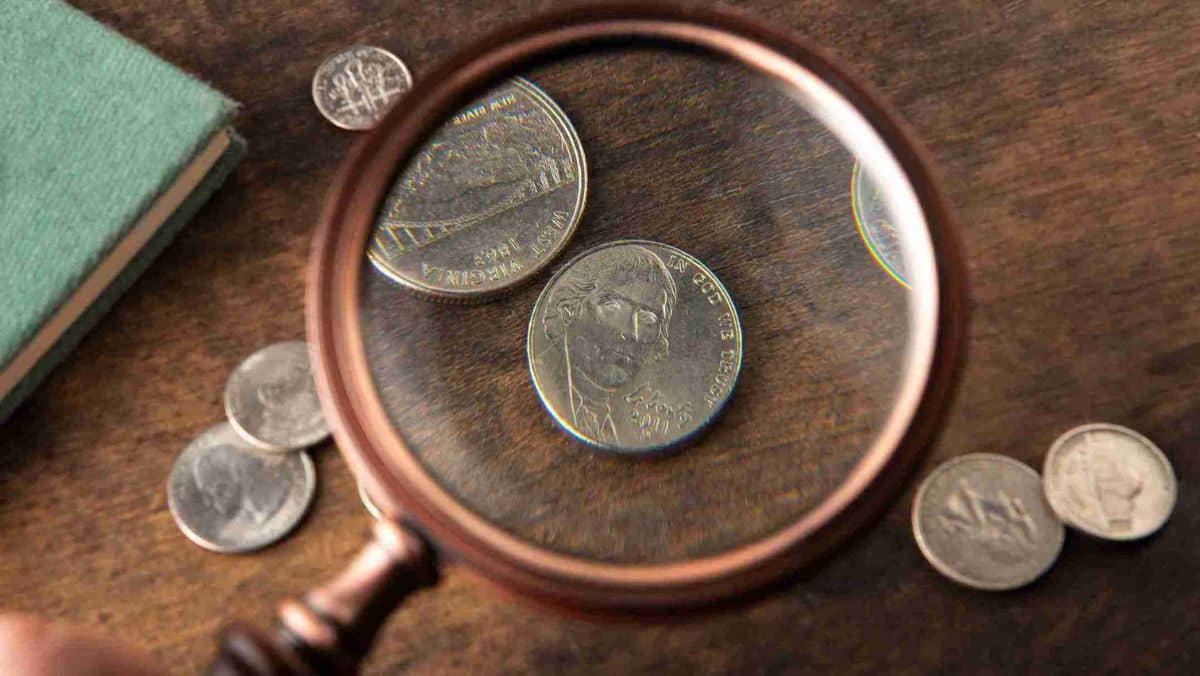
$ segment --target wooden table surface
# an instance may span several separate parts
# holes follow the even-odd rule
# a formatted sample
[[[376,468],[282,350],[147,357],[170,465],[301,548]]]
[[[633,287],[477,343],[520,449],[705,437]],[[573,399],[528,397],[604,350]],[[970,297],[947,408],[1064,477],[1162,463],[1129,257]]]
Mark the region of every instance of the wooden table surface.
[[[598,624],[558,617],[502,598],[452,568],[440,589],[417,597],[391,620],[369,662],[368,673],[659,673],[1186,672],[1200,660],[1200,496],[1190,481],[1200,470],[1200,280],[1193,262],[1200,257],[1200,4],[1190,2],[1020,1],[994,4],[967,0],[739,2],[745,11],[816,40],[885,93],[931,150],[962,218],[972,284],[973,321],[963,382],[943,434],[924,467],[968,451],[997,451],[1039,467],[1050,442],[1064,429],[1089,420],[1131,425],[1157,442],[1173,462],[1182,487],[1175,514],[1161,534],[1138,544],[1108,545],[1071,533],[1058,564],[1032,588],[1000,595],[978,594],[946,582],[921,559],[910,533],[911,485],[876,524],[783,592],[757,605],[689,624],[658,626]],[[223,415],[219,396],[230,369],[265,343],[303,336],[303,281],[313,223],[332,172],[355,138],[327,125],[311,108],[310,75],[324,54],[356,41],[392,47],[420,77],[466,41],[551,3],[402,2],[394,0],[74,0],[75,4],[245,104],[237,124],[252,150],[230,181],[75,352],[0,430],[0,606],[102,629],[148,650],[179,673],[194,672],[211,656],[216,628],[234,616],[266,623],[277,601],[337,572],[359,546],[368,523],[348,471],[332,447],[316,452],[320,483],[314,510],[293,537],[257,555],[223,558],[186,543],[168,515],[164,483],[179,448]]]

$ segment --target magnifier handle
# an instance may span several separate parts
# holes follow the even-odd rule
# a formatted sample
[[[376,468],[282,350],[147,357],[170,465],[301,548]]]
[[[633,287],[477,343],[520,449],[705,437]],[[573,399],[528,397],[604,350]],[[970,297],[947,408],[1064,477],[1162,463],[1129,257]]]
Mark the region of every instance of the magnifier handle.
[[[433,553],[420,535],[403,525],[380,519],[374,526],[373,538],[348,567],[330,582],[296,599],[285,601],[279,608],[277,624],[270,633],[236,622],[222,629],[218,654],[207,673],[211,676],[315,676],[356,674],[376,635],[391,612],[412,593],[437,583],[438,575]]]

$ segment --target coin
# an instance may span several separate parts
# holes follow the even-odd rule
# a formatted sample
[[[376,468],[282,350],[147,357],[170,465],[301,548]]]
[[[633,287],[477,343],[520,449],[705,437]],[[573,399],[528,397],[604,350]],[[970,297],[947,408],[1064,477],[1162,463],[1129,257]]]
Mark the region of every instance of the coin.
[[[694,435],[714,419],[731,396],[742,363],[742,335],[738,314],[728,293],[712,271],[694,257],[674,247],[650,241],[631,240],[608,243],[583,252],[556,272],[537,299],[527,333],[527,357],[533,383],[544,407],[565,431],[587,444],[622,453],[644,453],[663,449]]]
[[[258,452],[244,442],[228,423],[222,423],[207,430],[188,445],[176,461],[168,483],[168,505],[173,518],[186,536],[201,547],[222,553],[241,553],[265,547],[281,539],[299,523],[309,507],[315,494],[316,478],[313,462],[305,452],[282,455],[271,455]]]
[[[881,192],[856,162],[852,170],[851,187],[851,203],[852,211],[860,236],[872,257],[887,274],[902,286],[908,288],[902,249],[898,234],[888,215]]]
[[[969,454],[947,461],[933,471],[920,486],[914,501],[912,519],[914,536],[923,556],[943,575],[966,586],[986,590],[1009,590],[1028,584],[1048,570],[1060,553],[1065,535],[1065,528],[1045,499],[1038,474],[1025,464],[1004,456],[989,454]]]
[[[243,438],[252,445],[267,451],[285,451],[313,445],[328,436],[329,431],[320,407],[311,370],[307,345],[302,340],[271,345],[250,356],[230,375],[225,388],[224,403],[229,421]]]
[[[1158,530],[1172,513],[1177,497],[1176,477],[1168,459],[1151,441],[1133,430],[1112,424],[1087,424],[1068,431],[1054,442],[1046,458],[1043,472],[1045,493],[1052,508],[1068,524],[1094,536],[1114,540],[1128,540],[1144,537]]]
[[[407,67],[398,57],[378,47],[356,45],[327,58],[317,69],[312,84],[312,97],[318,109],[325,118],[338,127],[349,130],[366,130],[375,127],[398,98],[412,87],[412,77]]]
[[[381,512],[367,491],[363,483],[360,480],[357,484],[360,500],[367,511],[373,518],[378,519],[382,518]]]
[[[392,187],[379,214],[367,256],[379,271],[404,287],[444,300],[482,300],[511,288],[538,272],[560,252],[576,229],[584,207],[587,185],[586,165],[580,141],[567,116],[546,93],[526,79],[511,79],[459,111],[423,146]]]

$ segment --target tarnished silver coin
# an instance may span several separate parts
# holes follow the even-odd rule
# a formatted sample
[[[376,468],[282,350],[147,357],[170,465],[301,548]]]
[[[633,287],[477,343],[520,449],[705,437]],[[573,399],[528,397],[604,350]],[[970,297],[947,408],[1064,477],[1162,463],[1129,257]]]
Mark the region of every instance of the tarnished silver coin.
[[[739,317],[730,296],[715,274],[694,257],[676,248],[656,242],[633,240],[608,243],[588,250],[567,263],[551,278],[535,304],[527,335],[527,356],[533,384],[544,406],[563,429],[583,442],[608,450],[625,453],[641,453],[664,449],[698,432],[716,416],[731,396],[741,366],[743,346]]]
[[[254,353],[233,371],[226,384],[224,402],[229,421],[248,443],[266,451],[287,451],[310,446],[326,438],[329,432],[316,392],[306,342],[295,341],[275,344]]]
[[[412,87],[412,77],[407,67],[399,58],[387,51],[377,47],[357,45],[329,57],[317,68],[312,85],[312,97],[318,109],[327,120],[341,128],[351,130],[367,130],[376,126],[394,102]]]
[[[173,518],[186,536],[201,547],[223,553],[241,553],[265,547],[283,538],[302,520],[315,495],[316,477],[313,463],[305,451],[283,455],[263,454],[245,443],[229,424],[222,423],[207,430],[188,445],[176,461],[168,483],[168,505]]]
[[[921,485],[914,501],[912,518],[914,537],[923,555],[942,574],[963,585],[984,590],[1007,590],[1027,585],[1048,570],[1059,556],[1065,536],[1064,526],[1046,501],[1038,474],[1025,464],[1004,456],[989,454],[969,454],[947,461],[933,471]]]
[[[367,491],[363,483],[360,480],[357,484],[357,488],[360,499],[364,507],[371,516],[376,519],[382,518],[382,514],[378,507],[373,500]]]
[[[367,256],[381,273],[403,286],[446,301],[482,300],[511,288],[541,270],[563,249],[575,230],[584,209],[587,187],[586,165],[580,140],[565,114],[547,94],[528,81],[517,77],[504,83],[460,111],[434,134],[401,174],[383,203]]]
[[[1177,495],[1176,477],[1169,461],[1158,447],[1139,433],[1121,426],[1097,423],[1080,426],[1065,433],[1054,442],[1046,458],[1043,473],[1045,494],[1052,508],[1068,524],[1094,536],[1114,540],[1128,540],[1144,537],[1158,530],[1167,520],[1173,511]]]

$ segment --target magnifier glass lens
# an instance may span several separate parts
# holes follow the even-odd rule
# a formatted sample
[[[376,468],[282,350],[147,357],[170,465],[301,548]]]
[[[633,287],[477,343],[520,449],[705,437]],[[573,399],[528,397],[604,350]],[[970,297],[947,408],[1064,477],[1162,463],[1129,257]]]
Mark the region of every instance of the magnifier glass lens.
[[[596,562],[661,565],[715,555],[757,542],[802,518],[845,482],[871,448],[908,423],[914,380],[923,381],[934,320],[927,299],[937,297],[929,239],[911,190],[865,122],[839,114],[820,86],[808,91],[707,52],[641,44],[566,56],[489,85],[447,119],[396,175],[361,260],[360,328],[374,386],[399,440],[387,453],[412,456],[434,485],[488,527],[546,551]]]

